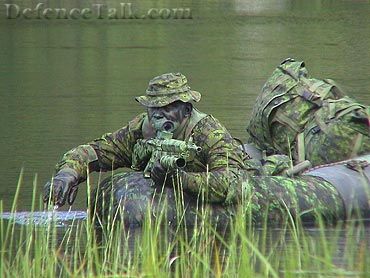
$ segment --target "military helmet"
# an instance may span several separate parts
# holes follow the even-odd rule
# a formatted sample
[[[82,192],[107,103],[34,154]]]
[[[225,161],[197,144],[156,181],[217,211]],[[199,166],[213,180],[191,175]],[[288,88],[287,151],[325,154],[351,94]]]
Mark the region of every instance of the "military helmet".
[[[138,102],[147,107],[162,107],[179,100],[183,102],[187,102],[192,101],[198,102],[201,98],[201,94],[199,92],[191,90],[190,86],[187,83],[187,78],[183,74],[179,73],[165,73],[150,80],[149,85],[146,91],[146,95],[137,97],[135,98]]]

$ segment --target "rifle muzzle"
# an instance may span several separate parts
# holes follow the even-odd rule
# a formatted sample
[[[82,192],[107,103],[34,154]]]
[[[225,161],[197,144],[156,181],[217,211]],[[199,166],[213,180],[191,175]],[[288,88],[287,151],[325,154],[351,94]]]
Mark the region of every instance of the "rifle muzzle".
[[[164,167],[168,169],[184,168],[186,165],[186,160],[182,157],[177,156],[173,155],[164,155],[166,156],[162,156],[160,160],[160,164]]]

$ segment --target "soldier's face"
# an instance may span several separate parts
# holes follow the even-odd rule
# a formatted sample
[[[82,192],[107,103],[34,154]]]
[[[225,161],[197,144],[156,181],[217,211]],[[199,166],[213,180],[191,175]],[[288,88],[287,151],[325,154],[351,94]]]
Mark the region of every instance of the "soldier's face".
[[[147,110],[149,120],[153,127],[157,130],[165,130],[170,132],[174,132],[189,115],[191,110],[188,109],[188,104],[184,103],[180,101],[175,102],[170,104],[166,106],[149,108]]]

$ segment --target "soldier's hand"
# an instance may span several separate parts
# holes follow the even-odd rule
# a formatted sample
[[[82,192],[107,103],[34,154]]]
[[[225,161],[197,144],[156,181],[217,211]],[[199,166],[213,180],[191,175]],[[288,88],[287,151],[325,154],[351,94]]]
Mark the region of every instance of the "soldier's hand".
[[[173,183],[176,179],[177,169],[167,169],[161,165],[161,164],[158,160],[154,165],[151,172],[151,178],[157,186],[164,186],[162,185],[169,186],[173,186]]]
[[[77,174],[72,170],[64,171],[66,170],[62,170],[57,173],[53,179],[45,184],[44,186],[43,199],[44,203],[50,203],[59,207],[63,206],[67,202],[72,205],[76,197],[78,186],[77,188],[78,183]]]

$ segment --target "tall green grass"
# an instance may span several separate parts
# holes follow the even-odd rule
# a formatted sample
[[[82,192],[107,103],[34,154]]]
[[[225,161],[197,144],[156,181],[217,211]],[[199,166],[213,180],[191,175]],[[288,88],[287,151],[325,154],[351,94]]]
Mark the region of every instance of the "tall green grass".
[[[174,226],[166,226],[166,204],[156,218],[146,217],[143,226],[137,229],[126,229],[118,222],[113,222],[102,231],[97,233],[91,220],[75,221],[69,226],[61,228],[51,221],[46,226],[19,225],[12,221],[0,219],[0,277],[168,277],[328,277],[370,277],[369,227],[360,221],[342,222],[329,227],[321,221],[314,227],[304,227],[299,221],[289,217],[287,222],[278,227],[270,227],[266,220],[258,228],[251,224],[248,204],[240,208],[226,230],[218,228],[208,220],[210,211],[200,205],[198,220],[193,226],[181,221]],[[39,198],[36,194],[37,179],[35,177],[32,208],[35,212],[43,207]],[[11,212],[16,212],[18,199],[23,177],[21,172]],[[178,194],[178,219],[183,219],[182,194]],[[0,213],[3,213],[2,201],[0,203]],[[88,181],[87,190],[92,190]]]

